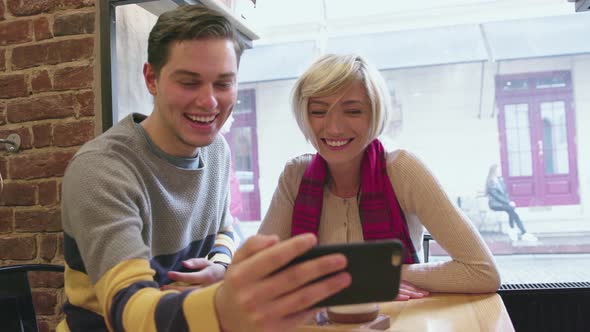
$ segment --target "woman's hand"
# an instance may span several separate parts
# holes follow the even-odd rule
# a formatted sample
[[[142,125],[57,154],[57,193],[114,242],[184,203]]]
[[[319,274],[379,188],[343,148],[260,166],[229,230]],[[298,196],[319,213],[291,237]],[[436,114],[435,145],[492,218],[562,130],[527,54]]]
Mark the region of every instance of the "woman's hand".
[[[400,285],[398,296],[395,299],[395,301],[406,301],[410,299],[422,298],[428,296],[429,292],[425,290],[421,289],[406,281],[401,280]]]
[[[196,272],[185,272],[169,271],[167,274],[168,278],[175,281],[175,283],[162,286],[161,289],[166,290],[173,289],[181,291],[188,289],[203,287],[209,285],[223,279],[226,269],[223,265],[214,263],[204,258],[194,258],[181,262],[186,269],[197,270]]]

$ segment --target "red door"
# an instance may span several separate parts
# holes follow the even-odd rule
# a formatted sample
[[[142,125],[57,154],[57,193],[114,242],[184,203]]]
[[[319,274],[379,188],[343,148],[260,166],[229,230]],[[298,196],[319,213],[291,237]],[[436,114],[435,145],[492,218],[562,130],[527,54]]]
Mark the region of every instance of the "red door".
[[[257,137],[256,116],[255,89],[239,90],[237,101],[232,114],[234,119],[230,131],[225,136],[230,146],[235,174],[238,180],[242,203],[242,209],[237,216],[241,221],[260,221],[260,201],[259,178]]]
[[[570,77],[569,72],[551,72],[526,75],[505,75],[497,78],[497,101],[499,110],[498,119],[501,147],[502,171],[509,193],[518,206],[537,206],[579,204],[575,134],[575,122]]]

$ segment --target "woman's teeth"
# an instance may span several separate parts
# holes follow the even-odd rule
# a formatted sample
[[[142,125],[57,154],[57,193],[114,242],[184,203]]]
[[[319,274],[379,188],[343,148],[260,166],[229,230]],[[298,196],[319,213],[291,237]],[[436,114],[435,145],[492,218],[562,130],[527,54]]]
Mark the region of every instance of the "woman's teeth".
[[[350,141],[348,140],[327,140],[326,138],[326,142],[329,146],[338,147],[346,144]]]

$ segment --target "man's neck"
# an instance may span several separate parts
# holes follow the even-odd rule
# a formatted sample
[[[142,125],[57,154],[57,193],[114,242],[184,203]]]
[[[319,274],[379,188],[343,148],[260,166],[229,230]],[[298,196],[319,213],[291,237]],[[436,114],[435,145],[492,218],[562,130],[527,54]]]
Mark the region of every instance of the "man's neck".
[[[198,148],[193,148],[181,143],[179,138],[175,138],[163,125],[163,120],[159,118],[154,110],[147,118],[140,123],[154,144],[162,151],[170,156],[184,158],[194,158],[198,153]]]

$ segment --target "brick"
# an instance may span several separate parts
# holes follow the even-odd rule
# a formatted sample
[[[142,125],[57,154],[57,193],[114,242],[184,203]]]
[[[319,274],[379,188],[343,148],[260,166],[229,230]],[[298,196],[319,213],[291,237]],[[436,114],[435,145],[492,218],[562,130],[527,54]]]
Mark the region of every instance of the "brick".
[[[93,91],[86,91],[88,92],[79,93],[74,96],[79,108],[79,114],[82,116],[93,116],[94,114],[94,96],[95,98]]]
[[[32,290],[33,303],[37,315],[54,315],[56,312],[56,307],[58,304],[57,294],[55,290],[36,289]]]
[[[50,146],[52,142],[52,125],[48,123],[44,124],[34,125],[32,129],[33,129],[33,144],[35,148],[38,148]]]
[[[9,135],[15,133],[19,135],[21,140],[21,144],[19,150],[24,150],[31,149],[32,147],[32,136],[28,128],[24,127],[23,127],[16,129],[4,130],[0,130],[0,138],[5,138]],[[6,149],[5,144],[0,144],[0,151],[2,151]]]
[[[94,120],[81,120],[81,121],[59,124],[55,125],[53,133],[54,144],[55,146],[64,147],[80,145],[86,142],[94,137]]]
[[[8,175],[7,174],[7,158],[1,158],[0,161],[0,173],[3,179],[7,179]]]
[[[5,71],[6,69],[6,50],[4,49],[0,49],[0,71]],[[0,1],[1,3],[1,0]]]
[[[29,281],[31,288],[59,288],[63,287],[64,283],[64,277],[62,272],[37,271],[33,271],[28,273]],[[52,233],[49,237],[53,237],[57,244],[57,235]]]
[[[42,182],[38,184],[38,198],[39,204],[44,206],[53,205],[58,202],[58,195],[57,182],[53,180],[52,181]]]
[[[47,320],[43,319],[43,317],[37,317],[37,324],[38,332],[55,332],[55,330],[52,330],[50,327],[50,322]]]
[[[63,231],[62,233],[58,233],[57,244],[57,252],[56,256],[58,257],[62,257],[63,259],[64,253],[64,246]]]
[[[6,122],[6,108],[5,104],[0,102],[0,125],[4,125]]]
[[[80,39],[71,39],[55,42],[49,49],[48,54],[48,58],[51,64],[54,64],[67,62],[93,58],[94,46],[94,37],[88,37]]]
[[[37,71],[33,72],[31,79],[31,83],[32,91],[35,93],[50,91],[53,89],[53,85],[51,79],[47,70]]]
[[[27,0],[7,0],[7,5],[10,12],[15,16],[30,16],[49,11],[55,6],[55,0],[33,0],[35,1]]]
[[[75,8],[90,7],[95,5],[95,0],[57,0],[59,8]]]
[[[12,52],[12,57],[13,69],[24,69],[41,65],[50,65],[93,58],[94,46],[94,37],[88,37],[80,39],[71,39],[56,41],[52,41],[40,44],[15,47]]]
[[[38,332],[55,332],[56,330],[51,328],[52,325],[51,325],[50,321],[45,319],[42,317],[37,317],[37,322]]]
[[[55,257],[57,246],[57,238],[56,234],[50,234],[46,235],[41,235],[39,241],[39,257],[47,261],[51,261]]]
[[[32,20],[19,20],[17,21],[6,21],[0,23],[0,46],[3,46],[28,42],[32,41],[31,24]]]
[[[3,234],[10,233],[13,231],[13,227],[14,215],[13,209],[9,208],[0,208],[0,233]]]
[[[63,118],[75,115],[74,106],[74,100],[71,94],[61,94],[59,95],[55,95],[29,98],[24,100],[12,101],[7,104],[7,120],[13,123],[17,123],[36,120]]]
[[[51,32],[48,19],[45,17],[41,17],[39,18],[34,20],[34,32],[35,40],[39,41],[52,38],[53,36],[52,32]]]
[[[53,47],[53,43],[42,43],[44,44],[39,44],[15,47],[12,52],[12,68],[15,70],[24,69],[45,64],[57,64],[49,62],[49,50]]]
[[[0,102],[0,125],[4,125],[6,122],[6,107],[4,103]]]
[[[7,237],[0,238],[0,255],[3,259],[24,260],[30,260],[36,257],[36,241],[34,236],[11,236]]]
[[[15,232],[45,232],[60,231],[62,230],[61,221],[61,213],[59,209],[53,209],[47,210],[15,210]]]
[[[4,75],[0,76],[0,98],[8,98],[23,97],[28,96],[28,89],[25,80],[25,75],[21,74],[14,74],[12,75]]]
[[[10,158],[9,163],[9,177],[12,179],[30,179],[39,178],[62,177],[69,161],[73,156],[73,152],[56,151],[55,152],[40,153]]]
[[[0,204],[7,206],[31,206],[36,204],[36,200],[37,186],[33,184],[27,183],[13,183],[9,182],[4,184],[4,189],[0,197]]]
[[[69,67],[61,68],[55,71],[54,76],[54,90],[67,90],[85,88],[91,88],[93,83],[93,66],[81,66],[79,67]]]
[[[94,32],[94,28],[95,12],[86,12],[84,13],[77,13],[61,15],[56,15],[53,27],[54,35],[57,36],[73,35],[82,34],[91,34]]]

